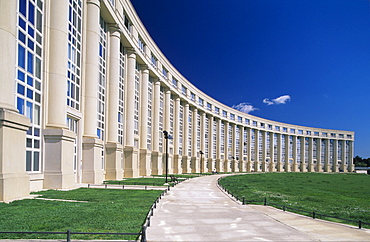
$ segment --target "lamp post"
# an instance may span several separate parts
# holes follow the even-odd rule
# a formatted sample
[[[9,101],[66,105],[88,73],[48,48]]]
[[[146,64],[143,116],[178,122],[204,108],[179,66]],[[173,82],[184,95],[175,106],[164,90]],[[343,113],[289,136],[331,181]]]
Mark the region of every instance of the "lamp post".
[[[203,166],[202,161],[202,155],[205,154],[201,151],[199,152],[200,154],[200,175],[202,175],[202,170]]]
[[[166,172],[165,170],[166,176],[166,183],[168,183],[168,139],[172,139],[172,138],[165,129],[163,132],[165,140],[166,140],[165,159],[165,168]]]

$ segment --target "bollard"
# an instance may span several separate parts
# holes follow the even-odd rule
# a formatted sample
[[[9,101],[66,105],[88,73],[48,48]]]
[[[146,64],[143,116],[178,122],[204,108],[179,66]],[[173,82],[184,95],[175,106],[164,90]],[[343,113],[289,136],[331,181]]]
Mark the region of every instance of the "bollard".
[[[286,206],[284,204],[283,208],[283,211],[286,211]]]
[[[147,190],[147,186],[145,186],[145,190]]]
[[[88,188],[90,188],[90,184],[88,184]]]
[[[363,221],[359,220],[359,229],[362,229],[362,222]]]
[[[267,198],[264,198],[264,206],[268,205],[267,204]]]
[[[243,195],[242,200],[242,204],[245,205],[245,197]]]
[[[124,185],[122,185],[122,189],[124,189]]]
[[[70,230],[67,230],[67,242],[70,242],[71,241],[71,237],[70,239],[71,235]]]
[[[139,241],[143,242],[146,242],[146,226],[142,226],[142,231],[141,240]]]
[[[105,184],[105,188],[107,188],[107,184]]]
[[[316,213],[314,212],[312,214],[314,220],[316,217]]]

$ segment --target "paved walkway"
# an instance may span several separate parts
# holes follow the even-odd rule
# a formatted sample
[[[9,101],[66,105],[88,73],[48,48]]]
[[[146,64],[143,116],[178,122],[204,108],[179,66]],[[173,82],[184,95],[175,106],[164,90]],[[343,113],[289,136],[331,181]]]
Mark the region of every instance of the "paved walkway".
[[[241,205],[234,201],[220,190],[217,186],[217,179],[222,175],[213,175],[196,178],[180,183],[165,196],[162,199],[154,211],[154,215],[151,219],[151,225],[147,230],[147,237],[148,241],[370,241],[370,230],[357,228],[345,225],[310,218],[279,210],[268,206],[250,205]]]

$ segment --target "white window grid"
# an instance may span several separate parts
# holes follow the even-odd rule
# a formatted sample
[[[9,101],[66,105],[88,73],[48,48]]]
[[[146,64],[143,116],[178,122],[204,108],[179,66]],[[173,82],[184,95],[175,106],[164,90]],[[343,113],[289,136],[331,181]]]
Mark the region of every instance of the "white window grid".
[[[139,107],[140,89],[140,76],[139,65],[140,64],[136,63],[135,73],[135,77],[134,94],[134,135],[139,135]]]
[[[41,152],[42,133],[41,135],[42,99],[42,64],[43,60],[42,51],[43,27],[43,2],[40,0],[28,0],[24,1],[18,1],[17,38],[17,71],[15,103],[19,113],[24,115],[29,118],[31,123],[29,129],[26,134],[26,171],[38,173],[42,171],[41,162],[42,157]]]
[[[68,33],[68,60],[67,67],[68,65],[67,76],[67,105],[72,108],[79,110],[80,108],[80,98],[81,66],[82,32],[82,1],[78,0],[69,0],[69,10]]]
[[[125,76],[125,54],[123,45],[121,45],[120,48],[120,63],[119,82],[119,91],[118,110],[118,142],[123,145],[124,137],[124,126],[123,128],[124,122],[123,124],[124,116],[124,96]]]
[[[98,91],[98,100],[97,105],[98,103],[97,112],[97,135],[99,139],[104,140],[105,132],[105,122],[106,88],[106,62],[107,56],[106,58],[107,50],[107,25],[103,18],[100,18],[100,25],[99,48],[99,70]]]
[[[149,76],[148,83],[148,111],[147,130],[147,149],[151,150],[152,140],[152,107],[153,89],[153,77],[151,76]]]

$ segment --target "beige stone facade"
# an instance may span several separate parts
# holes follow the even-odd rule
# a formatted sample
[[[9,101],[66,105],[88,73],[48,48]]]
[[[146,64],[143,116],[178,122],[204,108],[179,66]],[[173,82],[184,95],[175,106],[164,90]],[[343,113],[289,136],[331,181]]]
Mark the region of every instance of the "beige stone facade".
[[[277,122],[242,113],[215,100],[199,90],[180,74],[160,51],[142,24],[129,0],[2,0],[0,4],[0,47],[2,55],[0,66],[1,79],[0,100],[0,201],[7,201],[27,196],[29,192],[44,189],[70,189],[81,183],[99,184],[106,180],[118,180],[124,177],[137,177],[165,173],[166,164],[164,130],[173,138],[168,140],[168,173],[210,172],[214,171],[257,172],[353,172],[354,132],[342,131],[299,126]]]

